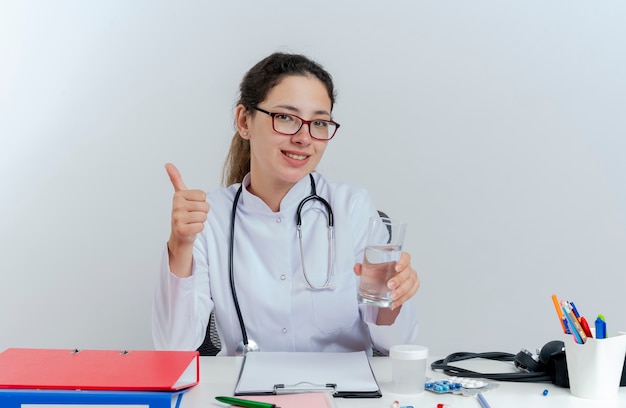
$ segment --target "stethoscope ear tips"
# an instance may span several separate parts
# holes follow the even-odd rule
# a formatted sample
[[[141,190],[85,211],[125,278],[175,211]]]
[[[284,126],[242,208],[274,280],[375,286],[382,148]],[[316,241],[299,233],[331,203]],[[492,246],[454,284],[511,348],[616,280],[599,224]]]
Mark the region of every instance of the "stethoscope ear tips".
[[[244,356],[249,352],[260,351],[260,349],[258,345],[254,341],[249,339],[247,344],[244,345],[243,341],[238,344],[236,348],[235,355],[238,356]]]

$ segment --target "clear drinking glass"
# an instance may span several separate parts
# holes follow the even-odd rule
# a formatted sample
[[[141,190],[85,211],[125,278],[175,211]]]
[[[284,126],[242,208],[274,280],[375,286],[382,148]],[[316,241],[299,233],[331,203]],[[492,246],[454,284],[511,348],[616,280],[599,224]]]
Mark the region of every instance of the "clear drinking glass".
[[[384,307],[388,307],[392,304],[391,293],[387,286],[387,282],[395,273],[395,266],[401,255],[407,226],[405,222],[386,217],[370,217],[367,236],[357,298],[359,302]]]

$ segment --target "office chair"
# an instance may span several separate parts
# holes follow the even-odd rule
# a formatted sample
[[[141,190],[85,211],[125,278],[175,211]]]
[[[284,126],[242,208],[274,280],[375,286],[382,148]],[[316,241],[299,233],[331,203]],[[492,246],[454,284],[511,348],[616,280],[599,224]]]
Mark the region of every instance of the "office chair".
[[[214,356],[218,354],[221,350],[221,345],[217,331],[215,323],[215,316],[213,312],[211,314],[204,341],[197,350],[201,356]],[[389,355],[380,351],[373,347],[373,356],[384,356]],[[379,210],[378,209],[378,213],[380,217],[389,218],[387,214]]]
[[[213,311],[210,316],[209,323],[207,327],[205,338],[203,342],[197,350],[201,356],[214,356],[218,354],[221,349],[221,345],[219,337],[217,331],[215,323],[215,316]]]

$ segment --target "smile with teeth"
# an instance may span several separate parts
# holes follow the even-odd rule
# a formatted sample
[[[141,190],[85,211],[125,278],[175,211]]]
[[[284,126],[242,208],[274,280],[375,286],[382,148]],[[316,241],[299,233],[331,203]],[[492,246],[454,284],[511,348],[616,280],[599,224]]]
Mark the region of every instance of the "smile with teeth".
[[[300,155],[288,152],[284,152],[285,155],[290,158],[297,160],[304,160],[309,157],[306,155]]]

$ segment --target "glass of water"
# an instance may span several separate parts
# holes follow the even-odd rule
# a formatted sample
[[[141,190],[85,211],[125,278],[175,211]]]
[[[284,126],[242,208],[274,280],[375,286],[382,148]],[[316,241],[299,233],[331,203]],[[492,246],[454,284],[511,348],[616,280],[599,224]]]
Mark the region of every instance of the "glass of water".
[[[387,281],[396,273],[395,266],[401,255],[407,224],[402,221],[386,217],[370,217],[363,260],[357,299],[361,303],[371,304],[380,307],[390,307],[392,303],[391,292],[387,285]]]

